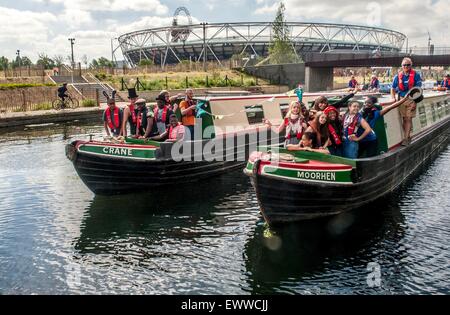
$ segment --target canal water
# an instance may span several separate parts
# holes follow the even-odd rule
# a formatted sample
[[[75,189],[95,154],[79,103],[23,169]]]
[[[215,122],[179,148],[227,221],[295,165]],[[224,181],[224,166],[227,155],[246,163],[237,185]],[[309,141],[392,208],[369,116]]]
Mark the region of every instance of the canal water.
[[[446,150],[417,178],[390,197],[381,200],[364,209],[331,219],[308,222],[272,229],[267,226],[259,213],[257,200],[249,181],[240,171],[232,172],[208,182],[180,185],[143,194],[114,197],[98,197],[88,190],[78,177],[72,165],[65,157],[64,146],[71,141],[92,134],[100,135],[102,131],[99,126],[60,125],[8,132],[0,135],[0,294],[431,294],[449,294],[450,266],[450,167],[450,149]]]

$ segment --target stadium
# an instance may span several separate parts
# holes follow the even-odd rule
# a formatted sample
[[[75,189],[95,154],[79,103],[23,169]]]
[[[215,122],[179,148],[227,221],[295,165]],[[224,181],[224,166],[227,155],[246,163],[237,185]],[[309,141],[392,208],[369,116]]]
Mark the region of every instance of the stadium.
[[[158,65],[175,64],[185,60],[198,61],[206,60],[220,62],[230,59],[233,55],[244,54],[264,57],[268,55],[269,49],[273,36],[273,22],[267,22],[211,23],[193,24],[189,11],[182,6],[175,13],[172,26],[142,30],[121,35],[118,39],[122,52],[127,62],[132,66],[139,64],[141,60],[151,60]],[[295,52],[300,56],[306,53],[355,52],[400,52],[407,37],[399,32],[382,28],[342,24],[319,23],[287,22],[291,41]],[[187,23],[180,26],[179,20],[182,15]]]

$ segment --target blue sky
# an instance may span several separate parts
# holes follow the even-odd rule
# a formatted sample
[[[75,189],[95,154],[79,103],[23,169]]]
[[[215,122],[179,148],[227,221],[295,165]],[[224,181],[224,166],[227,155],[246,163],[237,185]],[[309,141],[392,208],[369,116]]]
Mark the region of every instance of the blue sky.
[[[110,55],[110,38],[135,30],[170,25],[176,7],[183,6],[188,8],[195,22],[204,22],[272,21],[278,4],[276,0],[179,0],[172,1],[158,0],[24,0],[10,1],[0,0],[0,54],[12,59],[17,49],[34,61],[40,52],[44,52],[50,56],[59,55],[67,56],[70,52],[69,37],[76,37],[75,55],[78,60],[85,54],[89,59]],[[450,0],[383,0],[368,2],[341,0],[285,0],[288,21],[324,22],[345,23],[384,27],[399,31],[407,35],[411,46],[426,47],[429,29],[434,45],[450,47]]]

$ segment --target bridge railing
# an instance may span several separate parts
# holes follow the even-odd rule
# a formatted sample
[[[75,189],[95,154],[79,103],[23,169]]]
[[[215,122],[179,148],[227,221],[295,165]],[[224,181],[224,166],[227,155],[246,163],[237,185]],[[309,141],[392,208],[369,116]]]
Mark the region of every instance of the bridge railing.
[[[413,46],[413,47],[406,48],[404,52],[407,54],[414,55],[450,55],[450,47],[436,47],[430,46],[432,47],[417,47]]]

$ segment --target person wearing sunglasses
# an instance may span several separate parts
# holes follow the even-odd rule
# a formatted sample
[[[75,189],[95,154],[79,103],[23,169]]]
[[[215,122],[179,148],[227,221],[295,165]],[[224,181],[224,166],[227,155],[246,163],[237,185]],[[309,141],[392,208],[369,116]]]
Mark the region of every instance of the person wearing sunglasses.
[[[402,62],[402,70],[395,77],[392,85],[391,94],[394,101],[398,99],[399,100],[407,96],[408,91],[415,87],[422,87],[422,81],[419,73],[412,69],[413,64],[411,58],[404,58]],[[412,120],[416,115],[416,104],[411,100],[403,103],[399,108],[400,114],[403,121],[404,139],[401,145],[406,146],[411,142],[411,138]]]

